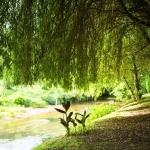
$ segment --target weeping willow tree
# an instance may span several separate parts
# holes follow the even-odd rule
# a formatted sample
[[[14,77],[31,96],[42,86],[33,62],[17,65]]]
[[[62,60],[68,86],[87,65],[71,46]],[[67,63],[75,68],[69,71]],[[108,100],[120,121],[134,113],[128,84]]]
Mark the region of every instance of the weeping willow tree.
[[[41,80],[45,80],[49,82],[49,85],[60,85],[68,89],[74,85],[79,88],[88,88],[90,84],[94,84],[97,89],[104,86],[112,86],[116,81],[120,81],[123,77],[129,81],[133,82],[133,95],[138,95],[139,87],[139,80],[140,73],[144,70],[148,71],[150,52],[149,54],[150,35],[149,31],[150,25],[149,10],[150,4],[148,0],[126,0],[128,1],[119,0],[66,0],[1,0],[0,5],[0,53],[4,60],[2,70],[9,70],[11,76],[14,84],[31,84],[36,81]]]

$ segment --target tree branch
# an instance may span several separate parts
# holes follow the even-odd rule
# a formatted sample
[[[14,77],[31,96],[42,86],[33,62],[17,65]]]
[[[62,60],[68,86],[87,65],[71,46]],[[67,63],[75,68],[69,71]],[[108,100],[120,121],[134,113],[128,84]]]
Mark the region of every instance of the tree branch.
[[[124,13],[131,19],[135,22],[147,27],[150,28],[150,22],[147,22],[136,17],[131,13],[128,11],[123,1],[124,0],[117,0],[119,1],[121,5],[124,10]]]

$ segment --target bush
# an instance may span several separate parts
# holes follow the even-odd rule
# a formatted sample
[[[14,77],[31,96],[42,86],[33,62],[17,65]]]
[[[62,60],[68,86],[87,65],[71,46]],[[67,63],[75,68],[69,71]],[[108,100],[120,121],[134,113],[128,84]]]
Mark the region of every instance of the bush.
[[[83,94],[81,95],[76,94],[74,95],[68,95],[70,94],[66,95],[68,94],[64,95],[58,98],[58,103],[61,104],[68,101],[72,103],[74,103],[85,102],[89,100],[87,96]]]
[[[53,95],[51,94],[47,94],[43,96],[42,95],[42,100],[49,104],[50,105],[55,105],[56,101]]]
[[[86,95],[82,94],[79,99],[79,101],[84,102],[88,101],[88,97]]]
[[[117,101],[125,101],[126,99],[130,99],[131,98],[131,94],[130,93],[126,87],[127,86],[123,83],[121,83],[117,86],[116,86],[112,92],[112,93],[116,98]]]
[[[78,98],[74,96],[70,96],[66,95],[64,97],[64,95],[60,97],[57,99],[58,104],[66,103],[68,101],[71,103],[75,103],[79,101],[79,99]]]
[[[47,103],[46,102],[41,100],[38,100],[34,101],[36,100],[32,100],[25,98],[18,97],[20,98],[16,98],[14,101],[15,104],[18,105],[24,106],[27,107],[41,108],[43,108],[47,106]]]
[[[57,104],[61,104],[66,102],[69,101],[70,101],[67,97],[63,95],[63,96],[58,97],[57,100]]]
[[[74,103],[78,102],[78,97],[73,96],[73,97],[67,99],[72,103]]]
[[[27,107],[30,107],[32,105],[32,101],[31,100],[19,97],[20,98],[16,98],[14,101],[15,104]]]
[[[93,100],[93,98],[91,96],[89,97],[83,94],[73,93],[69,92],[71,93],[56,93],[56,96],[55,93],[51,92],[48,93],[43,96],[42,95],[42,100],[46,102],[50,105],[55,105],[57,100],[57,104],[61,104],[66,102],[69,101],[71,103],[88,102],[87,101]]]

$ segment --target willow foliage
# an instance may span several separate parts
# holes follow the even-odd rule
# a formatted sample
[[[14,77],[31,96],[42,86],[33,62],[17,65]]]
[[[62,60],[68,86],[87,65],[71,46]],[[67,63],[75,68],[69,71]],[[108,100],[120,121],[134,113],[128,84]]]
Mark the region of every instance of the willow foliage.
[[[149,20],[149,2],[138,0],[139,1],[131,0],[125,2],[121,0],[59,0],[1,0],[0,5],[0,42],[1,56],[3,57],[5,62],[3,67],[10,70],[15,84],[26,83],[31,83],[38,80],[48,80],[50,84],[61,85],[70,89],[73,83],[79,87],[87,87],[91,83],[104,83],[111,82],[124,75],[124,68],[130,71],[130,67],[126,67],[130,60],[130,55],[138,51],[140,55],[149,55],[147,48],[149,41],[149,29],[150,25]],[[142,61],[137,55],[137,61],[142,62]],[[137,40],[139,36],[144,40]],[[133,48],[130,48],[131,44]]]

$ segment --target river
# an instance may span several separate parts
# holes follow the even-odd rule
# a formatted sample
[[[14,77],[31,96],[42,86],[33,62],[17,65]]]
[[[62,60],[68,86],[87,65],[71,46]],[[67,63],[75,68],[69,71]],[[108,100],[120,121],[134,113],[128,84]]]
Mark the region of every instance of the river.
[[[34,115],[29,117],[23,118],[16,118],[11,121],[5,122],[0,124],[0,150],[30,150],[34,147],[41,143],[44,138],[52,138],[63,135],[65,134],[65,130],[63,126],[59,123],[59,117],[61,117],[61,114],[60,114],[55,111],[51,111],[43,114]],[[72,105],[71,110],[76,111],[82,110],[83,109],[89,106],[89,104],[75,104],[77,105]]]

